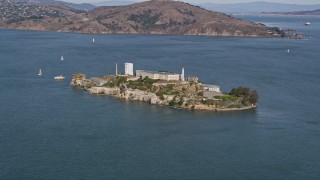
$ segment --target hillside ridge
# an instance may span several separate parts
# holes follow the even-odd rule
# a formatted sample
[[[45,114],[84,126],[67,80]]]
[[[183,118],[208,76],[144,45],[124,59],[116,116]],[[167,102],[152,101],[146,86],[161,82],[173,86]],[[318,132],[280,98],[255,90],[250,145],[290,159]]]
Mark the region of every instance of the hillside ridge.
[[[43,5],[19,3],[11,3],[6,0],[2,0],[0,11],[0,17],[5,27],[14,29],[35,30],[55,31],[60,32],[70,32],[100,34],[167,34],[190,35],[230,36],[255,37],[286,37],[285,33],[278,28],[270,28],[263,25],[245,21],[238,19],[220,12],[213,12],[197,6],[186,3],[168,0],[154,0],[142,2],[124,6],[105,6],[96,8],[87,12],[77,10],[67,7],[62,4]],[[41,9],[41,14],[38,10],[30,11],[36,14],[28,12],[33,9]],[[22,15],[17,14],[16,11],[23,11]],[[8,14],[7,8],[13,6],[10,11]],[[4,3],[8,7],[2,7]],[[15,6],[20,6],[20,8],[15,8]],[[56,11],[52,10],[56,7]],[[13,16],[8,16],[10,14]]]

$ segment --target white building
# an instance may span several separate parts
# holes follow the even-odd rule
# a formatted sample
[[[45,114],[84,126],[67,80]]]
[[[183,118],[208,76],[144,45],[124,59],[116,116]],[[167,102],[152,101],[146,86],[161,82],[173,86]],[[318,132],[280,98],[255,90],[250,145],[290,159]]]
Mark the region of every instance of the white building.
[[[162,71],[156,72],[158,71],[150,71],[140,70],[136,70],[136,76],[139,77],[143,77],[141,78],[148,77],[152,79],[157,79],[170,81],[171,80],[179,80],[180,78],[180,74],[172,73],[173,72]]]
[[[125,75],[132,75],[133,77],[133,63],[125,63]]]
[[[204,90],[214,92],[222,92],[220,90],[220,86],[215,85],[203,84],[202,85],[204,89]]]

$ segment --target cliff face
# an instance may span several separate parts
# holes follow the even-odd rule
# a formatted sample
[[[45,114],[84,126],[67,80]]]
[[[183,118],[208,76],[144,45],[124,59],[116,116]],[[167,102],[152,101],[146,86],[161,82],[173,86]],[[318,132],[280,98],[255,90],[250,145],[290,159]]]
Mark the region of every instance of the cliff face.
[[[123,91],[120,90],[120,88],[97,87],[96,87],[92,87],[87,90],[92,94],[99,94],[110,95],[118,98],[127,100],[138,101],[147,102],[151,104],[165,105],[169,105],[169,103],[174,97],[173,95],[169,96],[168,95],[164,95],[164,99],[162,100],[160,100],[160,99],[156,94],[135,89],[127,89]]]
[[[86,79],[85,80],[85,75],[81,76],[73,77],[71,82],[70,85],[76,87],[80,87],[84,88],[90,92],[91,94],[102,95],[108,95],[122,99],[136,101],[141,101],[151,103],[149,104],[168,105],[173,100],[174,96],[175,95],[164,95],[164,99],[161,100],[155,93],[147,92],[136,89],[122,89],[118,87],[111,88],[109,87],[100,87],[94,86],[94,85],[90,80]]]
[[[21,18],[7,17],[7,27],[16,29],[39,30],[66,32],[93,33],[115,33],[138,34],[172,34],[195,35],[230,36],[265,37],[280,37],[284,35],[276,31],[263,25],[248,22],[237,19],[222,13],[209,11],[196,6],[181,2],[165,0],[153,0],[149,1],[125,6],[113,7],[99,7],[87,12],[76,11],[66,7],[61,4],[57,5],[46,5],[43,11],[49,14],[45,17],[36,15],[25,18]],[[57,10],[54,8],[59,8],[62,10]],[[18,6],[26,6],[22,4]],[[14,7],[11,11],[15,11]],[[11,19],[15,19],[13,22]]]

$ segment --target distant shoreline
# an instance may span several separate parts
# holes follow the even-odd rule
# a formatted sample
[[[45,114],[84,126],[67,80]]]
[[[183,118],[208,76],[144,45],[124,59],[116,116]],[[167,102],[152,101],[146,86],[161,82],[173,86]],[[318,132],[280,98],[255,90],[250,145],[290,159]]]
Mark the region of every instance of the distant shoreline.
[[[273,16],[280,16],[278,15],[285,16],[295,16],[293,17],[298,16],[302,16],[306,17],[309,16],[316,17],[320,17],[320,13],[319,15],[305,14],[294,14],[280,13],[261,13],[258,15]]]
[[[302,37],[294,38],[290,37],[286,38],[280,37],[271,37],[253,36],[233,36],[225,35],[227,36],[221,35],[217,35],[193,34],[143,34],[135,33],[137,34],[129,33],[101,33],[95,34],[83,32],[72,32],[56,31],[38,30],[19,29],[5,27],[1,27],[0,25],[0,29],[3,29],[15,31],[21,31],[40,32],[61,33],[74,34],[93,35],[93,36],[98,35],[132,35],[151,36],[182,36],[189,37],[187,36],[194,37],[208,37],[227,38],[232,38],[259,39],[300,39],[304,39],[305,37],[301,35],[301,36]],[[299,35],[300,37],[300,34],[298,34]]]

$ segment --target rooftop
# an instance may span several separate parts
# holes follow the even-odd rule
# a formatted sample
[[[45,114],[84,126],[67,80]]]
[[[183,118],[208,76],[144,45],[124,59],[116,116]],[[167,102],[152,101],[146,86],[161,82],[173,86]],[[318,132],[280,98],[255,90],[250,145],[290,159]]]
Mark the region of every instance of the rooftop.
[[[177,73],[170,72],[166,71],[154,71],[142,70],[138,70],[136,71],[140,71],[152,74],[157,74],[172,75],[177,75]]]
[[[210,88],[220,88],[220,86],[207,84],[202,84],[202,86]]]

